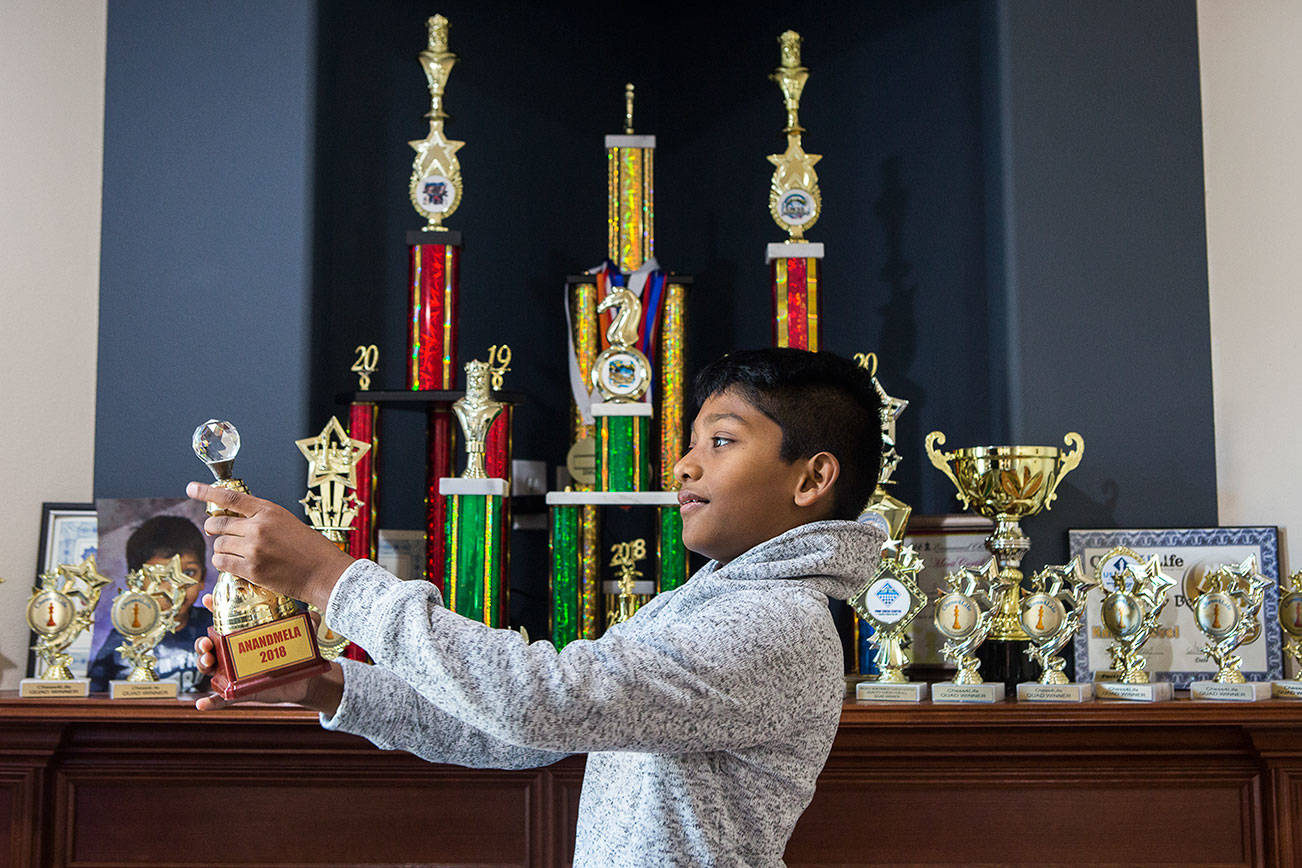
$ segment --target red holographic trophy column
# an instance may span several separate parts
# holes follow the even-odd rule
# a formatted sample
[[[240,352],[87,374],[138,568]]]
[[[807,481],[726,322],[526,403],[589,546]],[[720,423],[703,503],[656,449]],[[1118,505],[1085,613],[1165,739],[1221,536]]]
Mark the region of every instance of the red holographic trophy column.
[[[768,244],[767,257],[770,269],[774,309],[773,328],[774,346],[795,348],[816,351],[821,348],[820,293],[820,273],[824,244],[811,242]]]
[[[408,387],[413,391],[456,389],[457,319],[461,233],[445,229],[408,232],[410,302]],[[439,479],[452,476],[453,436],[450,411],[446,406],[432,405],[429,413],[427,435],[426,496],[427,512],[426,535],[426,577],[442,590],[445,564],[444,531],[446,512],[445,500],[439,493]]]

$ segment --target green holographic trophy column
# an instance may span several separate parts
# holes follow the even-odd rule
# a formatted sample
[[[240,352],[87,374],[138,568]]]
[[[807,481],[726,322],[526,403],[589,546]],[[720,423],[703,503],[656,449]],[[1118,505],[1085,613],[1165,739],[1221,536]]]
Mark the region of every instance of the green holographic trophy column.
[[[466,467],[460,478],[442,478],[439,483],[439,494],[447,498],[447,512],[445,520],[445,603],[451,611],[493,627],[501,627],[506,607],[502,604],[506,588],[503,576],[503,555],[506,543],[504,512],[507,484],[505,479],[487,477],[484,458],[485,444],[489,429],[505,405],[490,398],[490,379],[493,373],[488,363],[476,360],[465,364],[467,379],[465,396],[454,403],[452,409],[463,430],[467,455]]]
[[[551,520],[549,547],[551,562],[552,601],[550,627],[553,644],[558,649],[582,636],[582,582],[583,570],[582,547],[582,505],[552,506],[549,511]]]
[[[686,582],[689,577],[687,552],[682,539],[682,520],[680,506],[675,505],[659,507],[657,591],[662,592],[672,590]]]
[[[649,490],[651,486],[650,438],[651,406],[645,403],[598,403],[591,406],[597,430],[596,457],[597,491],[638,491]]]

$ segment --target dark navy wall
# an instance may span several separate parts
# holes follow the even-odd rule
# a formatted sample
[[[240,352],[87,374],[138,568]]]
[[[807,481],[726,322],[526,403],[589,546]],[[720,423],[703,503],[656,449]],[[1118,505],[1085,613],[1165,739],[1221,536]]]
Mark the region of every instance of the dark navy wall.
[[[151,0],[109,3],[95,477],[96,497],[183,495],[185,481],[209,476],[189,447],[193,428],[211,416],[227,417],[239,427],[245,444],[236,468],[255,492],[291,504],[302,496],[306,469],[292,442],[308,429],[309,287],[315,10],[311,4],[296,2],[173,3]]]
[[[1067,430],[1080,431],[1087,444],[1083,463],[1066,479],[1056,508],[1024,524],[1034,543],[1026,564],[1032,568],[1065,556],[1067,527],[1215,526],[1217,514],[1196,15],[1194,0],[1135,3],[1081,0],[1051,5],[998,2],[987,20],[1000,44],[1002,125],[1000,201],[1003,217],[990,226],[1004,250],[1003,277],[1011,440],[1021,443],[1060,445]]]

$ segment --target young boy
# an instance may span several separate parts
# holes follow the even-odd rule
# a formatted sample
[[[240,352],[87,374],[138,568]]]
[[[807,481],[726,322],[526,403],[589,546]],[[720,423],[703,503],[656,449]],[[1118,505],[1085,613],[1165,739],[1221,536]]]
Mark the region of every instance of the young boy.
[[[145,565],[166,564],[174,555],[181,555],[181,570],[187,575],[198,579],[181,602],[177,629],[163,637],[153,651],[158,659],[154,669],[160,680],[176,680],[181,692],[207,692],[209,685],[209,674],[200,671],[195,650],[195,641],[205,635],[212,622],[210,611],[193,607],[203,587],[206,574],[206,546],[202,533],[193,521],[182,516],[162,515],[147,519],[129,535],[125,548],[127,570],[134,571]],[[92,691],[108,692],[110,681],[125,679],[131,668],[116,649],[126,640],[115,628],[108,633],[88,668]]]
[[[245,516],[208,519],[206,530],[217,535],[213,565],[321,607],[329,624],[370,651],[376,666],[340,661],[324,676],[262,694],[259,699],[298,702],[321,712],[323,727],[361,734],[383,749],[405,749],[431,761],[481,767],[522,768],[550,764],[571,753],[589,753],[578,815],[575,866],[781,865],[786,843],[814,788],[838,727],[844,692],[842,649],[827,606],[827,597],[845,599],[872,576],[884,540],[879,530],[855,521],[874,488],[880,461],[880,403],[868,374],[853,363],[827,353],[772,349],[730,354],[700,372],[690,449],[675,466],[686,547],[713,559],[681,587],[657,597],[595,641],[574,641],[558,652],[546,641],[528,644],[514,631],[490,628],[448,612],[433,585],[400,581],[369,561],[354,561],[275,504],[192,482],[187,492]],[[198,643],[203,665],[212,666],[211,642]],[[222,700],[209,696],[197,706],[217,709]]]

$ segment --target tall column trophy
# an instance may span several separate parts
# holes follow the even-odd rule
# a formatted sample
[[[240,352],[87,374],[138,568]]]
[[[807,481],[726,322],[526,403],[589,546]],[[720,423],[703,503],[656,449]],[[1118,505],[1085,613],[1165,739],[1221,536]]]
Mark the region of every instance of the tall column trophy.
[[[330,665],[319,654],[311,621],[306,611],[298,611],[294,601],[224,570],[218,576],[213,592],[213,625],[208,631],[214,645],[217,667],[211,682],[213,691],[229,700],[324,672]],[[212,419],[197,427],[191,440],[195,453],[214,475],[214,486],[248,494],[246,483],[232,476],[234,460],[240,449],[239,431],[229,422]],[[208,515],[234,515],[209,501],[207,508]]]
[[[1159,559],[1155,556],[1140,565],[1130,562],[1110,577],[1103,575],[1105,589],[1109,591],[1101,606],[1101,620],[1114,643],[1108,647],[1116,680],[1095,681],[1095,693],[1099,699],[1119,699],[1137,701],[1161,701],[1173,699],[1173,687],[1169,681],[1152,682],[1141,649],[1158,624],[1158,618],[1168,599],[1168,591],[1176,583],[1161,571]],[[1103,556],[1100,563],[1106,565],[1119,550],[1112,550]]]
[[[1038,681],[1017,684],[1018,701],[1082,702],[1094,699],[1094,689],[1091,683],[1070,683],[1064,672],[1065,660],[1056,653],[1072,639],[1080,628],[1089,592],[1098,586],[1098,580],[1082,571],[1080,558],[1076,557],[1066,565],[1048,566],[1030,577],[1031,593],[1021,599],[1021,623],[1029,638],[1028,656],[1041,666],[1042,672]]]
[[[868,584],[848,601],[860,618],[872,629],[876,649],[875,662],[879,673],[876,681],[864,681],[856,684],[856,698],[860,700],[920,702],[927,697],[928,685],[924,682],[911,682],[903,672],[910,661],[904,646],[910,625],[927,604],[927,598],[917,584],[916,576],[924,567],[924,563],[911,546],[900,548],[897,540],[888,542],[877,570]]]
[[[979,661],[975,652],[991,631],[1008,592],[1006,585],[1000,580],[996,563],[993,558],[980,568],[964,568],[946,575],[943,586],[938,588],[933,621],[937,628],[947,639],[942,648],[942,654],[957,667],[957,671],[951,682],[942,682],[932,685],[933,702],[988,703],[1002,701],[1007,694],[1003,682],[984,682],[979,670]]]
[[[355,468],[355,486],[353,493],[359,505],[359,509],[351,527],[346,552],[356,558],[375,559],[377,555],[378,455],[379,433],[379,406],[375,401],[353,400],[349,407],[348,435],[351,439],[369,444],[368,452],[358,456]],[[358,377],[358,392],[368,392],[371,388],[371,379],[378,367],[379,354],[378,346],[372,344],[356,346],[357,357],[351,369]]]
[[[365,506],[356,495],[358,483],[358,465],[371,449],[370,443],[350,438],[336,417],[332,417],[318,435],[294,442],[308,463],[307,493],[300,501],[311,526],[344,551],[349,551],[349,541],[355,519]],[[322,617],[316,629],[317,646],[323,658],[333,660],[342,655],[350,643],[347,638],[329,628]]]
[[[1284,652],[1294,660],[1295,678],[1276,681],[1273,685],[1273,697],[1284,699],[1302,699],[1302,569],[1293,573],[1285,580],[1281,580],[1281,593],[1278,614],[1281,628],[1286,639],[1284,646]]]
[[[503,566],[506,532],[503,509],[509,486],[504,478],[489,478],[485,464],[485,443],[489,430],[505,405],[491,398],[490,385],[494,373],[487,362],[473,360],[465,364],[467,393],[451,407],[462,428],[467,456],[466,466],[460,477],[440,479],[439,494],[448,498],[446,534],[445,599],[449,610],[494,627],[505,626],[507,614]]]
[[[175,555],[165,564],[146,564],[126,576],[124,589],[115,597],[110,610],[112,625],[125,640],[115,649],[131,667],[126,679],[110,681],[110,698],[117,699],[176,698],[180,684],[176,680],[160,681],[155,670],[157,657],[152,651],[166,635],[176,630],[181,609],[190,587],[198,583],[198,579],[182,572],[179,555]]]
[[[1022,560],[1031,545],[1028,537],[1020,530],[1020,519],[1051,508],[1060,481],[1081,462],[1084,441],[1075,431],[1066,435],[1065,443],[1073,449],[1069,453],[1054,447],[1020,446],[971,447],[942,453],[935,446],[945,444],[945,434],[934,430],[924,441],[929,460],[951,480],[964,507],[996,521],[996,528],[985,544],[998,563],[1002,603],[988,636],[995,647],[988,649],[988,657],[1001,672],[991,676],[1017,682],[1016,672],[1024,658],[1015,643],[1026,642],[1029,637],[1021,625]]]
[[[770,215],[780,228],[788,232],[788,242],[767,245],[766,258],[770,269],[774,311],[774,346],[816,350],[821,346],[819,276],[825,245],[808,241],[803,234],[817,222],[821,212],[821,195],[814,166],[822,156],[804,152],[802,144],[803,129],[798,120],[799,103],[809,72],[801,63],[801,36],[789,30],[779,36],[780,65],[769,77],[780,87],[786,116],[785,133],[788,144],[784,153],[766,157],[775,167],[771,180],[769,202]]]
[[[1211,700],[1253,701],[1270,698],[1271,684],[1263,682],[1248,682],[1241,670],[1242,659],[1232,652],[1248,639],[1260,635],[1259,615],[1265,599],[1265,591],[1271,581],[1258,571],[1255,555],[1238,564],[1222,565],[1204,576],[1201,585],[1201,592],[1191,603],[1196,622],[1206,638],[1206,644],[1201,649],[1219,669],[1213,679],[1192,682],[1190,686],[1191,700]]]
[[[83,698],[89,695],[89,678],[75,678],[69,667],[73,659],[65,650],[83,630],[91,629],[94,619],[94,612],[103,589],[111,580],[98,572],[94,556],[89,556],[79,565],[61,564],[54,570],[41,574],[26,607],[27,623],[38,638],[34,650],[44,667],[41,677],[21,679],[19,697],[50,697]]]

